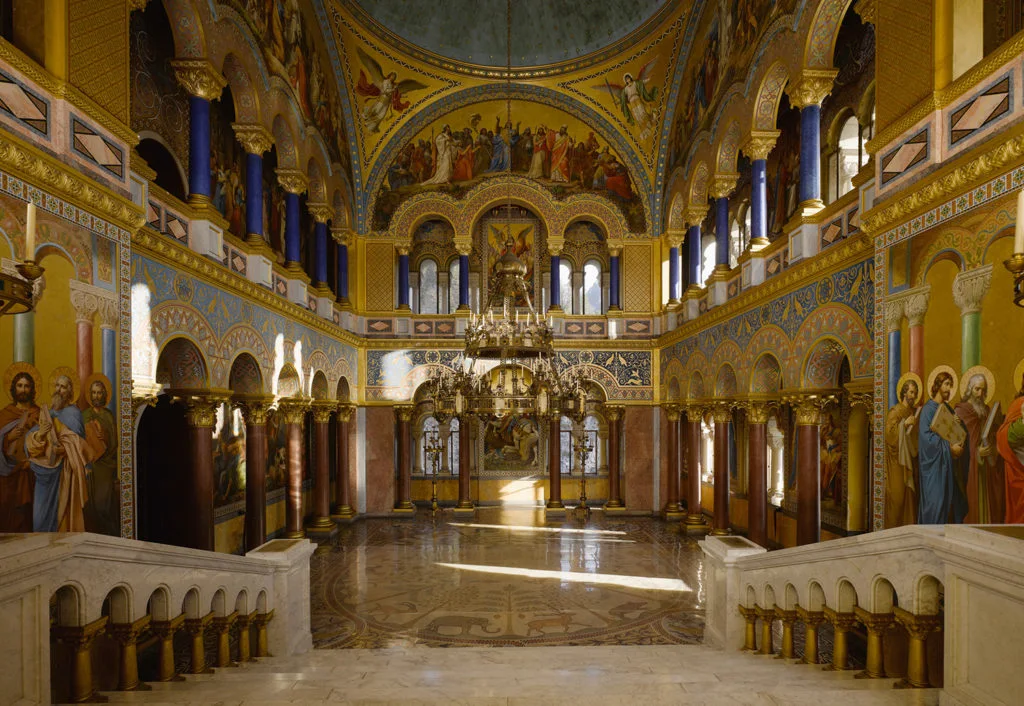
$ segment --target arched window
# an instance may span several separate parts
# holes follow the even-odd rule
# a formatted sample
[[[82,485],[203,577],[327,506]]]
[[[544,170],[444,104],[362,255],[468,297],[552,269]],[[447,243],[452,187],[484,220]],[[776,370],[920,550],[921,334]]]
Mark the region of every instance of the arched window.
[[[420,465],[425,475],[432,475],[435,473],[434,460],[427,452],[427,446],[428,442],[439,443],[439,424],[433,416],[429,416],[424,419],[419,444]],[[437,459],[438,466],[440,466],[440,458]]]
[[[828,157],[828,196],[831,203],[853,190],[852,181],[862,166],[867,163],[869,156],[866,149],[866,143],[873,129],[873,121],[866,131],[859,124],[856,116],[851,115],[843,121],[837,137],[835,149]]]
[[[738,259],[741,254],[746,251],[750,241],[750,224],[751,220],[750,205],[748,200],[740,203],[736,213],[731,222],[730,235],[730,267],[735,268],[738,264]]]
[[[459,475],[459,454],[460,450],[459,443],[460,421],[457,417],[452,419],[449,425],[450,429],[447,447],[448,447],[448,466],[452,475]]]
[[[459,262],[459,258],[454,258],[449,265],[449,278],[448,297],[449,313],[453,313],[458,309],[459,303],[459,294],[460,286],[459,275],[460,271]]]
[[[592,258],[585,263],[583,271],[583,315],[602,315],[602,290],[601,285],[602,271],[600,262]]]
[[[577,313],[573,309],[572,272],[572,264],[563,258],[559,265],[558,279],[560,296],[560,303],[564,311],[568,314]]]
[[[419,314],[438,314],[439,301],[438,284],[438,269],[436,261],[427,257],[420,262],[419,271]]]
[[[703,235],[701,240],[702,246],[702,250],[701,283],[706,282],[714,269],[716,262],[716,240],[714,235]]]
[[[569,417],[562,416],[560,422],[560,471],[561,475],[570,475],[573,467],[573,441],[572,437],[573,423]]]
[[[588,450],[584,464],[584,473],[588,475],[597,475],[598,471],[598,460],[599,426],[598,420],[595,416],[591,415],[584,419],[584,435],[588,443]]]

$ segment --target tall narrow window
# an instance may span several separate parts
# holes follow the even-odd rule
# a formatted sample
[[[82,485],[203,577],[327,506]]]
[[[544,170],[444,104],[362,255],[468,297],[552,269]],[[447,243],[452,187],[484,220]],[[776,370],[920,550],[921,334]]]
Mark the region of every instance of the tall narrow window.
[[[714,235],[704,235],[702,238],[702,248],[703,252],[701,272],[701,283],[706,282],[714,269],[716,262],[716,253],[717,247]]]
[[[585,263],[583,272],[584,276],[583,289],[583,314],[588,315],[598,315],[602,314],[602,294],[601,283],[602,273],[601,264],[596,260],[590,260]]]
[[[460,458],[460,449],[459,445],[460,431],[460,422],[457,417],[452,419],[449,425],[450,429],[448,443],[448,465],[451,471],[452,475],[458,475],[460,470],[459,464]]]
[[[436,260],[427,258],[421,261],[419,269],[419,314],[437,314],[439,302],[438,291],[438,272]]]
[[[840,198],[851,191],[853,187],[852,180],[859,170],[861,165],[862,141],[859,126],[855,116],[851,116],[844,123],[841,130],[837,147],[835,166],[836,199]]]
[[[573,467],[573,458],[574,454],[572,434],[573,428],[572,420],[568,417],[562,416],[560,422],[560,471],[561,475],[570,475]]]
[[[584,463],[584,472],[588,475],[597,475],[598,471],[598,462],[599,426],[597,418],[591,415],[584,419],[584,436],[588,444],[588,448]]]
[[[420,466],[426,476],[435,474],[434,459],[431,455],[427,453],[427,445],[428,441],[433,441],[438,442],[439,424],[433,416],[429,416],[424,420],[420,437],[419,449],[420,459]],[[440,458],[438,458],[437,463],[440,467]]]
[[[572,270],[572,265],[564,259],[560,261],[559,270],[559,280],[560,302],[562,307],[566,313],[571,314],[576,313],[573,309]]]
[[[459,258],[454,258],[449,265],[449,282],[448,293],[449,313],[453,313],[459,308],[459,296],[460,284],[459,275],[460,271],[459,262]]]

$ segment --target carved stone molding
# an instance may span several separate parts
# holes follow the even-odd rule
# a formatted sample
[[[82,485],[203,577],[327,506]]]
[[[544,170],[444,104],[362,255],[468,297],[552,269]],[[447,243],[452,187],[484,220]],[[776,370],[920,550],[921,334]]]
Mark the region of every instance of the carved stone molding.
[[[212,101],[218,99],[227,84],[227,80],[214,66],[208,59],[176,59],[171,61],[171,65],[175,72],[175,76],[178,82],[190,95]]]
[[[885,302],[885,311],[884,313],[887,331],[891,332],[899,330],[902,324],[902,320],[904,317],[904,302],[901,300],[891,300]]]
[[[905,311],[910,327],[923,325],[924,318],[928,308],[930,296],[930,285],[926,285],[905,293],[902,297],[905,304]]]
[[[99,305],[99,301],[95,294],[90,292],[72,289],[70,296],[71,302],[76,314],[76,323],[85,323],[92,324]]]
[[[120,312],[118,302],[110,299],[100,299],[98,309],[100,324],[102,328],[107,329],[116,330],[120,317]]]
[[[236,138],[247,153],[261,156],[272,148],[274,142],[272,134],[260,124],[249,124],[233,123],[232,125]]]
[[[712,408],[712,417],[715,424],[728,424],[732,419],[732,412],[731,403],[727,401],[717,401]]]
[[[953,289],[953,295],[954,301],[963,315],[980,312],[982,300],[990,287],[994,265],[990,264],[958,274],[954,280]]]
[[[350,243],[351,236],[351,232],[349,229],[342,227],[331,227],[331,238],[339,245],[343,245],[347,247]]]
[[[328,400],[316,400],[311,405],[314,423],[329,423],[331,414],[336,410],[337,406],[335,402]]]

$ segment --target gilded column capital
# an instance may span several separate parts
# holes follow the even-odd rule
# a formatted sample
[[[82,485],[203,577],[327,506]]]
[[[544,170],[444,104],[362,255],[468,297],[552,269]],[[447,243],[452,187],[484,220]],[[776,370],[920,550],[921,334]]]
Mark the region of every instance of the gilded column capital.
[[[218,98],[227,84],[227,80],[214,66],[208,59],[173,59],[171,64],[178,82],[190,95],[212,101]]]
[[[800,620],[808,627],[816,627],[826,621],[826,617],[823,611],[809,611],[797,605],[796,611]]]
[[[757,160],[766,160],[768,156],[774,148],[781,131],[777,130],[771,131],[753,131],[746,142],[741,149],[752,161]]]
[[[758,618],[766,622],[770,622],[776,620],[775,609],[773,608],[763,608],[759,606],[755,606],[754,610]]]
[[[270,395],[255,394],[249,395],[235,394],[232,398],[232,404],[236,407],[240,409],[243,419],[247,426],[252,425],[260,426],[266,423],[274,398]]]
[[[738,404],[745,409],[747,422],[751,424],[767,424],[773,406],[773,402],[753,400],[745,400]]]
[[[98,307],[97,311],[99,315],[100,324],[102,328],[116,330],[120,317],[120,311],[117,301],[103,298],[98,300]]]
[[[225,633],[229,631],[232,626],[237,620],[239,616],[236,611],[224,616],[217,616],[213,618],[212,623],[215,630],[220,633]]]
[[[273,620],[274,614],[274,610],[271,610],[265,613],[255,613],[249,614],[253,624],[258,627],[264,627]]]
[[[844,384],[845,391],[851,408],[860,407],[870,412],[872,410],[874,397],[873,388],[873,380],[859,380],[849,382]]]
[[[148,627],[151,621],[152,615],[146,615],[131,623],[109,623],[107,626],[107,631],[113,639],[123,645],[128,645],[137,642],[138,638]]]
[[[665,413],[666,413],[668,421],[674,423],[680,419],[680,408],[678,404],[670,403],[660,405]]]
[[[856,0],[853,9],[861,18],[863,23],[875,25],[877,20],[877,5],[876,0]]]
[[[472,252],[473,245],[471,239],[456,238],[454,242],[454,247],[459,256],[469,256]]]
[[[337,407],[337,417],[339,422],[346,423],[350,421],[356,409],[356,405],[348,403],[340,403]]]
[[[77,651],[87,650],[98,636],[103,633],[107,626],[110,616],[103,616],[84,626],[56,626],[52,628],[51,632],[58,641],[72,646]]]
[[[624,247],[624,241],[617,239],[608,239],[607,244],[608,252],[611,257],[619,257]]]
[[[895,622],[895,616],[891,613],[872,613],[859,606],[855,606],[854,611],[857,621],[864,625],[867,630],[876,634],[883,633]]]
[[[605,404],[603,407],[605,417],[610,422],[618,421],[622,419],[625,411],[624,405],[611,405]]]
[[[128,0],[128,9],[129,13],[133,12],[137,10],[144,10],[148,4],[150,0]]]
[[[330,235],[336,244],[345,246],[347,247],[350,243],[350,231],[348,228],[340,226],[335,226],[330,229]]]
[[[749,608],[740,604],[738,607],[739,612],[746,620],[751,621],[755,620],[758,615],[758,610],[756,606]]]
[[[307,203],[307,208],[310,214],[316,223],[325,223],[333,217],[333,209],[325,203],[315,202],[313,203]]]
[[[734,191],[739,178],[739,174],[731,173],[725,174],[715,174],[713,178],[709,191],[710,195],[715,199],[726,198]]]
[[[703,419],[704,409],[703,405],[696,403],[687,403],[685,406],[687,421],[691,423],[700,423]]]
[[[402,242],[400,243],[396,243],[395,246],[397,252],[400,255],[408,256],[412,250],[411,245],[407,243]]]
[[[684,230],[674,230],[670,229],[665,231],[664,236],[670,247],[679,248],[685,240],[687,232]]]
[[[904,314],[904,301],[900,299],[896,300],[890,300],[885,302],[885,309],[884,313],[887,332],[898,331],[901,327]]]
[[[776,605],[775,610],[775,617],[779,619],[784,624],[792,625],[798,619],[799,615],[797,610],[785,610]]]
[[[295,169],[278,168],[275,171],[279,183],[284,190],[289,193],[299,195],[306,191],[308,187],[308,178],[301,170]]]
[[[790,96],[792,105],[800,109],[814,105],[820,105],[826,96],[830,94],[838,71],[833,69],[805,69],[795,84],[787,91]]]
[[[150,629],[154,635],[160,639],[170,639],[182,626],[186,617],[183,613],[170,620],[166,621],[152,621],[150,625]]]
[[[166,391],[175,402],[182,402],[186,408],[186,418],[189,426],[198,428],[215,426],[217,417],[217,410],[221,404],[229,400],[232,394],[230,390],[204,389],[170,389]]]
[[[851,630],[857,621],[857,616],[852,612],[838,612],[825,605],[823,612],[826,618],[833,627],[837,630],[845,632]]]
[[[713,420],[715,424],[726,424],[730,422],[732,418],[732,405],[731,401],[725,400],[718,400],[713,403],[711,410]]]
[[[980,312],[982,300],[990,287],[994,265],[989,264],[984,266],[960,273],[955,277],[953,287],[953,295],[954,301],[963,315]]]
[[[930,633],[941,630],[943,625],[941,616],[937,615],[920,615],[914,614],[900,607],[897,606],[893,608],[895,621],[905,627],[910,637],[914,639],[921,640],[925,639]]]
[[[233,123],[231,126],[235,134],[236,138],[243,147],[246,153],[261,156],[272,148],[274,141],[272,134],[264,127],[259,124],[251,124]]]
[[[708,210],[708,205],[694,205],[692,204],[687,207],[684,213],[686,223],[690,226],[700,226],[706,218]]]
[[[321,423],[325,424],[329,422],[331,414],[337,409],[337,402],[330,400],[314,400],[311,405],[314,423]]]
[[[821,414],[828,406],[838,401],[838,397],[835,391],[807,391],[791,393],[785,396],[784,400],[792,406],[796,414],[796,426],[817,426],[821,424]]]
[[[414,411],[414,405],[408,404],[394,405],[394,412],[399,422],[410,422]]]
[[[930,284],[905,293],[903,297],[905,313],[911,327],[923,325],[924,319],[928,309],[930,298]]]
[[[549,255],[554,256],[560,256],[563,250],[565,242],[563,237],[549,237],[547,240],[547,247]]]
[[[282,398],[278,403],[278,408],[283,417],[286,424],[302,424],[306,413],[310,407],[310,400],[307,398],[295,398]]]
[[[206,627],[213,621],[214,614],[211,612],[204,616],[197,618],[186,618],[183,625],[185,632],[193,637],[202,636]]]

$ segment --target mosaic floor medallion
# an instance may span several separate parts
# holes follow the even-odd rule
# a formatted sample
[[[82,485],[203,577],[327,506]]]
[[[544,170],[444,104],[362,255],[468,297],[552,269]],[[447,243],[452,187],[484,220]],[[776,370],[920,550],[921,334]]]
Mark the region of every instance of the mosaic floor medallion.
[[[603,518],[599,512],[588,522],[544,523],[543,513],[526,510],[480,510],[473,519],[457,519],[449,512],[438,515],[420,514],[413,520],[369,519],[346,527],[312,559],[312,626],[315,645],[320,648],[377,648],[401,645],[454,646],[595,645],[655,645],[700,643],[703,629],[703,556],[695,541],[678,532],[678,527],[648,518]]]

